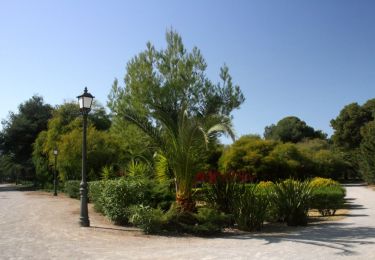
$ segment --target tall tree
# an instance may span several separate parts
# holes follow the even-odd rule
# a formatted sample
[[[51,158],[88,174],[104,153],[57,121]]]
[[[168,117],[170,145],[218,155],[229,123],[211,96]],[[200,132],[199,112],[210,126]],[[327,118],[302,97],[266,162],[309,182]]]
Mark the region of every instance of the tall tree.
[[[334,129],[334,133],[332,137],[333,142],[336,146],[347,150],[352,149],[358,148],[361,142],[362,138],[360,130],[364,125],[373,119],[372,114],[369,102],[365,109],[356,103],[351,103],[343,108],[340,113],[336,118],[331,120],[331,125]]]
[[[3,143],[2,145],[3,153],[11,156],[16,164],[20,166],[18,168],[22,178],[30,179],[30,180],[34,178],[34,169],[31,158],[32,156],[32,146],[39,132],[47,128],[47,123],[52,114],[52,108],[49,104],[45,104],[43,98],[39,96],[35,96],[18,106],[18,113],[10,113],[8,119],[2,122],[3,126]]]
[[[363,177],[366,182],[371,183],[375,183],[375,121],[371,121],[371,122],[365,125],[361,130],[362,137],[363,139],[360,145],[360,170]]]
[[[305,122],[294,116],[290,116],[282,119],[275,125],[273,124],[265,128],[264,137],[268,139],[276,140],[284,142],[291,142],[296,143],[301,141],[304,139],[309,139],[318,138],[325,139],[327,135],[318,130],[317,132],[313,127],[309,126]]]
[[[58,148],[59,152],[58,168],[60,168],[60,177],[65,180],[71,178],[78,178],[77,175],[80,171],[78,166],[80,161],[80,155],[77,158],[73,157],[80,153],[81,145],[79,141],[82,124],[78,104],[75,102],[67,102],[63,104],[56,106],[52,117],[48,122],[48,127],[45,131],[40,132],[33,146],[33,150],[32,159],[35,166],[37,179],[42,185],[49,181],[51,175],[50,170],[54,163],[53,149]],[[103,151],[103,153],[112,149],[112,142],[107,142],[109,147],[105,147],[103,140],[109,140],[106,134],[100,133],[106,131],[110,126],[111,122],[108,115],[100,104],[94,102],[92,111],[89,115],[89,128],[88,135],[92,134],[95,138],[94,142],[89,142],[91,146],[88,147],[89,153],[94,153],[99,154],[101,151],[97,151],[98,149]],[[90,164],[97,166],[99,165],[103,166],[110,161],[106,158],[99,158],[97,155],[94,160],[95,164]],[[96,178],[102,168],[96,167],[94,170]],[[118,158],[112,154],[113,159]],[[69,143],[68,147],[64,143]],[[66,162],[62,162],[63,158]]]
[[[244,97],[238,85],[234,86],[227,66],[222,67],[220,74],[221,83],[215,84],[208,79],[205,73],[207,65],[198,48],[194,48],[190,53],[185,48],[179,35],[173,31],[168,31],[166,35],[167,47],[163,50],[157,51],[151,43],[147,44],[146,50],[135,57],[127,64],[127,72],[125,78],[125,88],[119,87],[116,79],[109,97],[109,105],[115,115],[135,124],[147,134],[159,151],[166,158],[175,178],[176,188],[176,200],[184,210],[191,210],[191,195],[192,183],[194,176],[203,165],[206,145],[211,140],[216,139],[219,134],[225,132],[231,133],[230,114],[244,102]]]

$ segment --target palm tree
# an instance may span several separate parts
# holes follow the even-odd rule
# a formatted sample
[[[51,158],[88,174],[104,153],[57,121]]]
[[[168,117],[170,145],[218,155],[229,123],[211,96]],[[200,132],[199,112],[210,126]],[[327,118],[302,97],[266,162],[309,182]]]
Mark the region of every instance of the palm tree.
[[[234,140],[234,133],[232,127],[230,118],[222,115],[213,114],[204,116],[198,113],[193,114],[188,112],[187,106],[181,106],[180,111],[170,110],[164,107],[159,107],[153,110],[149,118],[141,115],[135,111],[127,109],[124,114],[124,119],[135,124],[153,139],[162,156],[166,158],[169,167],[173,173],[176,190],[176,202],[182,211],[192,211],[195,207],[195,203],[192,199],[192,188],[195,175],[198,171],[202,170],[203,160],[209,141],[214,139],[221,133],[227,134]]]

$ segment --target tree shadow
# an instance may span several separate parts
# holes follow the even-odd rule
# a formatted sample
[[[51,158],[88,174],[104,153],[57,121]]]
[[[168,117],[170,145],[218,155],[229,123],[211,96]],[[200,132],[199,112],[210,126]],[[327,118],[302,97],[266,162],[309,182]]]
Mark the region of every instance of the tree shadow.
[[[32,186],[26,186],[11,184],[1,184],[0,187],[0,192],[5,192],[22,191],[33,191],[36,189]]]
[[[321,224],[311,225],[307,227],[286,227],[282,230],[277,231],[273,230],[264,230],[261,232],[232,235],[228,235],[222,238],[245,240],[250,239],[261,239],[265,241],[265,245],[278,243],[288,241],[298,243],[313,245],[330,248],[338,250],[337,254],[342,255],[356,255],[361,250],[356,248],[361,245],[375,245],[375,228],[371,227],[350,227],[351,224],[341,223],[328,223],[326,224]]]

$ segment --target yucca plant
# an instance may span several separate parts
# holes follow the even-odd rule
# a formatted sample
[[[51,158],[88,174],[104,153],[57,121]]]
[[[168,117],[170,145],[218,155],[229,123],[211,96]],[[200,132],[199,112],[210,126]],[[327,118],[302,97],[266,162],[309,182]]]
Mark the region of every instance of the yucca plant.
[[[212,206],[223,212],[228,214],[232,213],[233,209],[233,205],[236,198],[237,192],[239,185],[237,181],[235,176],[227,175],[218,175],[215,183],[211,184],[204,184],[203,187],[205,200]]]
[[[269,204],[269,200],[267,194],[261,189],[260,189],[255,185],[245,186],[243,183],[240,187],[239,183],[236,192],[236,198],[234,201],[233,210],[235,222],[237,223],[239,229],[249,231],[258,231],[262,228],[264,220],[266,219],[267,209]]]
[[[312,189],[308,181],[301,182],[296,180],[288,179],[278,183],[274,186],[274,190],[272,198],[274,203],[278,210],[279,218],[287,222],[287,225],[290,226],[307,225],[308,216],[309,204],[312,194]]]

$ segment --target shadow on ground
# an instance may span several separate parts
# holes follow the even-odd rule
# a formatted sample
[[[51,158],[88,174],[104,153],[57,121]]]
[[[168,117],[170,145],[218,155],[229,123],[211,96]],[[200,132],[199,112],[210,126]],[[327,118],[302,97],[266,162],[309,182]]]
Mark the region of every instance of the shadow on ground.
[[[354,226],[352,223],[336,222],[331,222],[310,223],[308,227],[289,227],[278,225],[265,225],[263,232],[251,233],[235,234],[226,236],[225,238],[232,239],[238,239],[242,240],[251,239],[263,239],[266,245],[288,241],[299,243],[314,245],[316,246],[330,248],[338,250],[337,254],[342,255],[357,255],[359,252],[356,248],[361,245],[375,245],[375,228],[366,226],[358,227]],[[350,209],[350,213],[341,215],[349,218],[354,217],[367,217],[367,214],[356,213],[366,208],[361,205],[355,203],[355,199],[348,198],[347,203],[347,208]]]
[[[18,191],[31,191],[35,190],[34,187],[30,186],[26,186],[11,184],[1,184],[0,187],[0,192]]]
[[[289,241],[296,243],[301,243],[330,248],[338,250],[338,254],[343,255],[355,255],[359,253],[355,250],[357,246],[366,244],[375,245],[375,228],[371,227],[354,227],[346,223],[329,223],[325,224],[312,225],[305,227],[288,228],[287,233],[281,233],[267,232],[267,231],[260,233],[236,235],[237,236],[229,236],[226,238],[243,240],[250,239],[261,239],[265,240],[265,244],[271,244]]]

